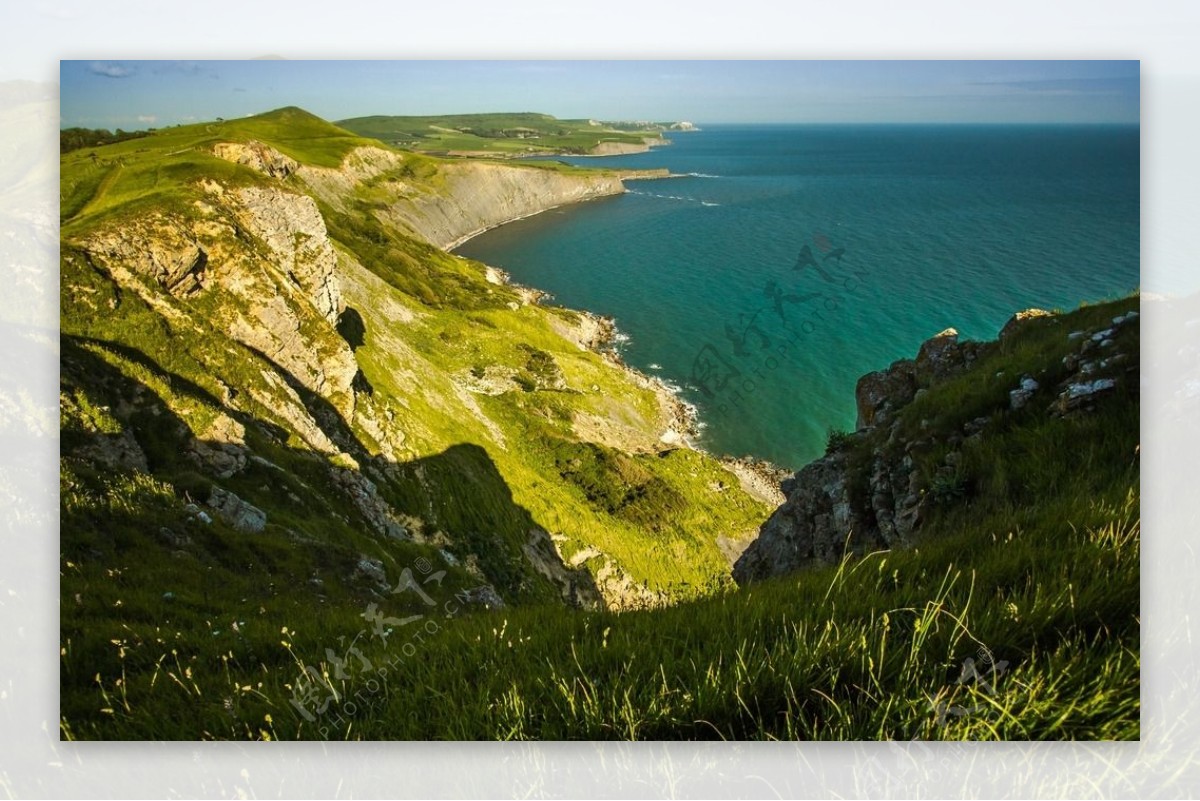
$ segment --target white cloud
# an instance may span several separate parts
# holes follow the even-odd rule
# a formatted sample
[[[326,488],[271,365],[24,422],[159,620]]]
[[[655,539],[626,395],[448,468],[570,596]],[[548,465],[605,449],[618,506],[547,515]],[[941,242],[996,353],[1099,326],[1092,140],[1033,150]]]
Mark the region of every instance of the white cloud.
[[[119,64],[104,62],[92,62],[89,68],[92,73],[106,77],[113,78],[123,78],[132,75],[134,71],[132,68],[126,67]]]
[[[157,115],[139,115],[137,119],[139,123],[154,124],[157,120]]]

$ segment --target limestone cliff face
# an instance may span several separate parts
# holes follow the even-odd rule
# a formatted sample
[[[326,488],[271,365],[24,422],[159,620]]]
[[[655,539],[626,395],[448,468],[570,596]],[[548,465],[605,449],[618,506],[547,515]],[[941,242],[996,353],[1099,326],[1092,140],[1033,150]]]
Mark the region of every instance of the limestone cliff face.
[[[541,169],[477,162],[446,164],[443,189],[436,193],[423,193],[396,204],[383,214],[395,222],[409,228],[422,238],[443,249],[448,249],[475,234],[503,223],[563,205],[623,193],[624,187],[620,178],[612,175],[582,176]]]
[[[1014,315],[1001,332],[998,343],[960,342],[955,329],[945,330],[923,343],[916,358],[898,360],[886,369],[862,376],[856,387],[858,430],[831,445],[829,452],[782,483],[786,500],[762,526],[758,535],[733,566],[733,575],[739,585],[815,565],[837,563],[845,554],[909,546],[936,504],[963,491],[959,469],[965,450],[991,434],[995,427],[1005,425],[1006,416],[1041,398],[1046,414],[1063,416],[1087,411],[1097,401],[1131,379],[1126,374],[1130,357],[1113,346],[1117,330],[1136,323],[1136,311],[1113,319],[1110,328],[1094,331],[1061,332],[1065,353],[1061,363],[1065,377],[1046,387],[1031,375],[994,377],[1012,382],[1004,406],[952,428],[938,425],[935,409],[915,427],[902,425],[900,414],[921,395],[947,381],[978,372],[978,363],[1031,322],[1052,316],[1046,311],[1030,309]],[[942,453],[935,462],[924,457]]]
[[[245,188],[237,191],[237,216],[247,231],[261,239],[267,246],[272,263],[283,271],[328,322],[335,323],[344,306],[336,269],[336,256],[317,206],[310,197],[287,193],[277,189]]]
[[[276,366],[266,379],[278,392],[252,387],[271,406],[316,450],[335,454],[339,449],[312,420],[297,392],[310,391],[349,417],[354,407],[353,381],[358,369],[350,348],[333,328],[344,306],[336,270],[336,256],[313,199],[278,188],[227,188],[211,180],[203,185],[205,199],[194,201],[191,214],[160,212],[99,227],[78,243],[89,260],[122,287],[133,292],[167,319],[186,331],[194,318],[220,319],[223,331]]]
[[[624,142],[600,142],[587,153],[591,156],[610,156],[643,153],[648,151],[652,148],[670,145],[671,141],[655,135],[655,137],[644,137],[641,144]]]
[[[213,147],[213,154],[222,159],[247,166],[273,178],[286,178],[297,170],[300,165],[295,160],[260,142],[251,141],[246,143],[230,142],[219,143]]]
[[[313,193],[336,208],[345,209],[345,198],[352,197],[357,187],[368,185],[387,198],[376,210],[380,218],[446,251],[473,235],[495,226],[567,204],[619,194],[626,190],[619,176],[612,174],[584,175],[537,168],[468,160],[440,163],[435,178],[422,174],[424,160],[420,157],[372,147],[360,147],[351,152],[337,169],[302,165],[295,174]],[[666,170],[638,172],[638,177],[665,177]]]
[[[445,512],[412,499],[441,497],[446,488],[426,480],[421,461],[453,463],[475,457],[438,455],[444,418],[456,420],[455,437],[474,430],[500,452],[508,448],[505,433],[476,398],[477,389],[461,386],[437,357],[413,346],[413,329],[424,328],[425,309],[364,264],[350,242],[332,240],[323,213],[374,214],[380,222],[442,247],[469,233],[559,205],[622,192],[621,180],[611,175],[589,176],[487,163],[449,163],[370,146],[352,149],[337,168],[302,164],[260,141],[211,145],[211,155],[234,164],[177,187],[168,203],[130,207],[65,235],[63,304],[121,321],[121,327],[76,325],[67,335],[80,353],[109,349],[161,379],[161,385],[134,387],[144,376],[112,383],[116,420],[65,446],[64,455],[114,469],[170,470],[170,478],[188,482],[188,521],[223,520],[240,532],[257,535],[283,524],[280,509],[325,504],[334,518],[388,543],[399,539],[466,549],[461,532],[446,534]],[[496,575],[529,574],[503,591],[537,593],[539,576],[569,604],[586,607],[653,606],[668,600],[635,580],[616,555],[585,548],[569,565],[557,548],[562,535],[537,530]],[[547,313],[548,327],[582,349],[597,348],[611,333],[611,323],[582,313],[577,322]],[[538,301],[537,291],[508,287],[499,272],[491,269],[476,288],[483,294],[504,293],[514,314]],[[91,388],[87,354],[67,364],[68,381]],[[389,383],[374,387],[358,363],[364,345]],[[499,571],[505,542],[470,545],[485,554],[487,570]],[[62,403],[71,419],[87,419],[93,407],[68,391]],[[629,439],[654,447],[656,420],[630,427]],[[162,427],[149,435],[141,418],[162,418]],[[163,450],[179,455],[179,462],[162,469]],[[621,381],[644,388],[635,375]]]

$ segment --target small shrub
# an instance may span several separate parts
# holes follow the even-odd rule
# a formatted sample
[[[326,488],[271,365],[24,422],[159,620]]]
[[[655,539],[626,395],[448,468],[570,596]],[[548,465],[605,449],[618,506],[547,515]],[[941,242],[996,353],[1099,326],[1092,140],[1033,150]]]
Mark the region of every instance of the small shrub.
[[[932,478],[928,491],[935,504],[946,506],[956,503],[966,497],[969,487],[968,478],[959,471],[953,472],[940,472]]]
[[[514,381],[526,392],[534,392],[538,387],[537,380],[527,372],[521,371],[514,376]]]
[[[851,435],[847,432],[834,428],[827,429],[826,455],[842,450],[848,445]]]

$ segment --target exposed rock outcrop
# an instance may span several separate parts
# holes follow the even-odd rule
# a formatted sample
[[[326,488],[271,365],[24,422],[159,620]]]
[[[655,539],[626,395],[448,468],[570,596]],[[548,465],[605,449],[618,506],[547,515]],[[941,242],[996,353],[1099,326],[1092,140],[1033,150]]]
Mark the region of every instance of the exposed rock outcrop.
[[[235,494],[219,487],[213,486],[207,503],[217,514],[224,521],[239,531],[250,533],[256,533],[262,531],[267,521],[267,516],[262,510],[248,503]]]
[[[1053,316],[1053,312],[1038,308],[1029,308],[1014,314],[1005,324],[1001,329],[998,337],[1000,341],[1008,340],[1030,320]]]
[[[973,341],[959,343],[959,335],[956,329],[948,328],[923,343],[920,348],[914,366],[918,386],[927,386],[936,381],[940,381],[957,374],[971,365],[977,357],[981,344]]]
[[[379,496],[376,485],[362,474],[356,471],[338,467],[333,467],[330,471],[335,484],[340,487],[355,504],[359,511],[378,533],[396,539],[405,540],[411,538],[407,529],[400,521],[394,510]]]
[[[886,423],[894,412],[911,401],[917,390],[915,362],[909,358],[895,362],[887,369],[866,374],[859,379],[856,386],[857,421],[856,428],[860,429],[879,424]]]
[[[643,137],[642,143],[606,141],[598,143],[586,154],[592,156],[610,156],[643,153],[648,151],[652,148],[671,144],[670,140],[657,136],[652,137]]]
[[[447,250],[476,234],[506,222],[532,215],[563,205],[622,193],[625,188],[617,175],[581,175],[483,162],[465,162],[444,165],[445,189],[435,194],[425,193],[396,204],[382,214],[439,247]]]
[[[845,553],[908,546],[935,504],[955,501],[966,493],[962,449],[986,436],[994,421],[1006,414],[1049,414],[1061,416],[1084,413],[1121,388],[1131,357],[1115,344],[1121,328],[1137,319],[1136,311],[1113,319],[1111,326],[1097,331],[1062,332],[1064,346],[1075,349],[1061,360],[1064,368],[1050,381],[1025,374],[989,416],[976,417],[951,427],[932,419],[910,420],[902,427],[900,413],[922,393],[965,374],[1032,321],[1052,315],[1032,309],[1012,317],[998,343],[959,342],[957,332],[950,328],[923,343],[915,360],[900,359],[887,369],[863,376],[857,384],[858,430],[781,485],[787,499],[771,516],[733,566],[733,577],[741,584],[813,565],[836,563]],[[978,378],[1003,380],[1003,372]]]
[[[260,142],[252,140],[244,143],[228,142],[216,144],[213,149],[214,154],[219,158],[244,165],[273,178],[285,179],[296,171],[300,165],[295,160]]]
[[[156,213],[134,223],[108,227],[87,241],[83,247],[89,258],[98,261],[111,270],[127,270],[150,277],[171,294],[178,297],[185,297],[203,288],[209,254],[201,245],[192,225],[177,216],[163,213]]]
[[[336,271],[337,259],[324,222],[312,198],[279,190],[248,187],[237,191],[240,204],[239,219],[248,231],[261,239],[269,249],[272,262],[286,271],[288,277],[304,294],[322,316],[332,324],[336,324],[338,316],[344,307]]]
[[[193,438],[189,446],[188,455],[198,466],[220,479],[228,478],[244,469],[247,462],[248,450],[245,446],[244,438],[245,430],[241,424],[227,415],[220,415],[202,436]]]
[[[528,542],[523,546],[523,552],[534,568],[543,576],[557,586],[564,601],[572,606],[587,609],[601,608],[604,602],[596,588],[591,576],[586,569],[578,566],[568,567],[563,561],[551,536],[544,529],[530,529]]]
[[[96,434],[84,445],[74,450],[73,455],[79,458],[92,460],[99,464],[112,469],[118,469],[147,471],[148,466],[145,454],[130,430],[126,429],[118,433],[112,434],[104,433]]]

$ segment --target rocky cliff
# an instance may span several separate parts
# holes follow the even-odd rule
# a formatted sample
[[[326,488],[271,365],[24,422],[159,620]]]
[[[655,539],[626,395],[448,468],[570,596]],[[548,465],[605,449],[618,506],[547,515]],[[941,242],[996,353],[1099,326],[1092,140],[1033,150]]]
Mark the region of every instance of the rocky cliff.
[[[478,233],[504,223],[563,205],[623,193],[625,188],[618,173],[569,171],[468,160],[439,162],[414,154],[403,154],[377,147],[355,148],[337,169],[314,166],[300,166],[297,175],[315,194],[336,207],[344,208],[348,200],[368,187],[373,198],[386,198],[386,202],[377,202],[377,213],[390,224],[446,250]],[[261,170],[272,168],[265,161]]]
[[[782,483],[787,500],[762,526],[758,536],[734,564],[733,575],[739,585],[811,566],[836,563],[846,554],[911,546],[918,541],[924,522],[947,508],[971,503],[974,496],[991,491],[995,478],[988,454],[1028,436],[1048,418],[1071,420],[1119,397],[1136,403],[1138,388],[1138,314],[1135,300],[1059,315],[1033,308],[1014,315],[994,342],[961,341],[953,328],[924,341],[914,359],[900,359],[885,369],[862,376],[856,386],[857,431],[831,434],[827,453]],[[1105,318],[1105,309],[1118,312]]]
[[[510,285],[501,272],[440,250],[464,234],[549,207],[623,191],[619,178],[607,173],[442,161],[354,138],[294,108],[256,119],[184,129],[65,159],[62,249],[62,385],[64,496],[83,498],[63,512],[64,551],[98,565],[120,558],[137,544],[150,583],[162,547],[206,562],[253,534],[257,548],[315,552],[293,589],[317,603],[335,588],[375,587],[414,556],[445,567],[450,584],[505,603],[558,600],[571,605],[625,607],[665,604],[727,579],[726,543],[745,541],[766,507],[739,489],[719,494],[713,487],[737,481],[714,460],[662,439],[687,428],[678,404],[659,386],[604,352],[605,320],[544,304],[538,292]],[[165,492],[148,501],[129,488],[143,480]]]
[[[441,248],[448,249],[478,233],[504,223],[564,205],[622,193],[625,189],[619,177],[610,174],[594,175],[565,174],[553,171],[479,162],[452,163],[446,166],[444,191],[433,194],[421,194],[388,211],[391,218],[408,226],[421,237]]]

